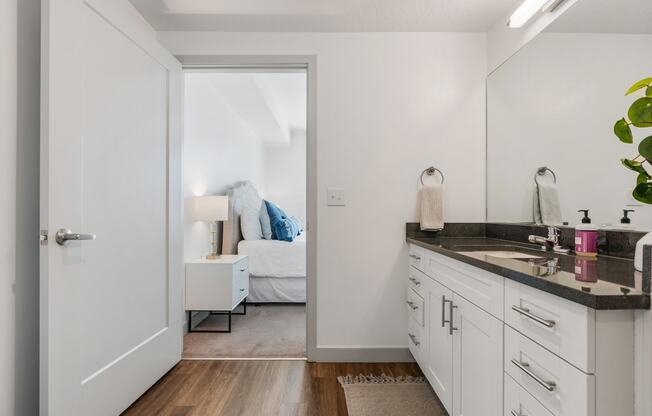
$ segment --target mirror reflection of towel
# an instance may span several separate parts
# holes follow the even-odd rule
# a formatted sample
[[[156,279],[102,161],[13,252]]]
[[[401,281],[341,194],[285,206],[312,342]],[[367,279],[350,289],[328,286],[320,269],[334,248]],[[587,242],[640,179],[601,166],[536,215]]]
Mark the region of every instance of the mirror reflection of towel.
[[[421,230],[437,231],[444,229],[443,208],[443,184],[424,185],[420,190],[421,204],[420,209],[421,215],[420,226]]]
[[[537,225],[562,225],[562,217],[559,197],[556,184],[541,178],[534,191],[533,204],[534,220]]]

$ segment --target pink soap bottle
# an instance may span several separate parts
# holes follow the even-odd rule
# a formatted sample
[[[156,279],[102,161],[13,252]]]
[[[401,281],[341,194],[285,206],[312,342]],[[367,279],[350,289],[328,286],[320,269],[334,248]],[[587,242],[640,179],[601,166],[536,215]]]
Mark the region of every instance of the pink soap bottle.
[[[577,256],[587,256],[592,257],[597,256],[598,228],[591,224],[591,220],[588,214],[590,210],[580,210],[577,212],[584,212],[584,216],[581,221],[582,222],[575,227],[575,251]]]

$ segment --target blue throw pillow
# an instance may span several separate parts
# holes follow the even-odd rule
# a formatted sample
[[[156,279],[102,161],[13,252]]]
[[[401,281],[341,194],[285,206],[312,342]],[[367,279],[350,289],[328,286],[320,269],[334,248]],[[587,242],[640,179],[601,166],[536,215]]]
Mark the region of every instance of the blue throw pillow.
[[[278,240],[291,242],[302,232],[301,228],[296,220],[287,216],[279,207],[269,201],[265,201],[270,220],[272,231],[272,238]]]

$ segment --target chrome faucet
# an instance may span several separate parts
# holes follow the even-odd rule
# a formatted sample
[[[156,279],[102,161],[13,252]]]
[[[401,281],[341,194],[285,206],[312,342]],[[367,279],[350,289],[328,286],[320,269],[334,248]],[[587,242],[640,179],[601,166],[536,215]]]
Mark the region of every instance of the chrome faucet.
[[[547,251],[550,246],[554,252],[561,253],[568,253],[570,249],[566,249],[561,246],[560,241],[561,230],[559,228],[552,226],[547,226],[548,234],[548,238],[541,236],[535,235],[531,235],[527,238],[531,243],[540,244],[543,251]]]

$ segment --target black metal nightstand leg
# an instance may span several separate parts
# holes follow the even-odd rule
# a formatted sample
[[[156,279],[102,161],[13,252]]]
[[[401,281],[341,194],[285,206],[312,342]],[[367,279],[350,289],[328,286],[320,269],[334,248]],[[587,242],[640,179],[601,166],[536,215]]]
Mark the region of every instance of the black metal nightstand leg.
[[[228,311],[224,312],[220,311],[208,311],[209,315],[228,315],[228,330],[212,330],[192,329],[192,311],[188,311],[188,333],[195,332],[199,332],[228,333],[232,333],[232,315],[247,315],[247,298],[245,297],[241,303],[243,307],[243,312],[238,312]]]
[[[246,315],[246,312],[247,300],[245,297],[242,303],[241,303],[243,306],[243,312],[233,312],[233,315]],[[236,307],[237,309],[237,306]]]

